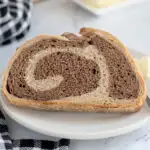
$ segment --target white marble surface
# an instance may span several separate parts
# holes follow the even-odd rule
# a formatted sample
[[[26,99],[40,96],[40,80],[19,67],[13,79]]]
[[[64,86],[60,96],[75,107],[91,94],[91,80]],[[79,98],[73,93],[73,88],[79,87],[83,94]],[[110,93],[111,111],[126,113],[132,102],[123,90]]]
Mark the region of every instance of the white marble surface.
[[[4,47],[0,47],[0,74],[6,66],[9,59],[12,55],[17,47],[27,39],[28,39],[42,33],[54,34],[58,34],[62,33],[66,31],[74,32],[78,32],[80,27],[87,26],[104,29],[112,33],[120,39],[126,45],[131,48],[141,52],[147,55],[150,55],[150,1],[148,0],[139,5],[135,5],[134,7],[129,6],[129,7],[109,13],[103,16],[97,17],[91,14],[77,6],[72,4],[71,0],[49,0],[35,5],[33,9],[32,23],[32,27],[29,33],[26,38],[20,41]],[[149,149],[150,145],[150,129],[149,124],[135,132],[130,133],[123,136],[101,140],[92,140],[86,141],[72,140],[70,150],[134,150]],[[16,123],[8,117],[7,118],[8,122],[11,133],[14,138],[28,138],[49,139],[53,138],[41,135],[40,135],[31,131]]]

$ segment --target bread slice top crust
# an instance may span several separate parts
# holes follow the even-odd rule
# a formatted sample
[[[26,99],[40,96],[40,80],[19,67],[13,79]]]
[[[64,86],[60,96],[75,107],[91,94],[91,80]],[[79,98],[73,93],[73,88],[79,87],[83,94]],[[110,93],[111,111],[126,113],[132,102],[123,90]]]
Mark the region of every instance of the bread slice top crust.
[[[95,105],[105,107],[118,107],[118,105],[123,107],[136,106],[137,109],[142,106],[144,101],[146,98],[146,91],[143,78],[137,70],[134,62],[128,51],[117,39],[107,32],[88,28],[83,28],[80,32],[82,36],[77,39],[77,36],[72,37],[64,35],[59,37],[45,36],[39,36],[27,42],[19,48],[11,60],[8,67],[3,76],[3,90],[8,99],[16,98],[22,100],[45,101],[49,101],[49,103],[67,103],[87,105]],[[47,63],[50,64],[46,69],[45,67]],[[52,73],[46,71],[48,70],[52,70],[53,69]],[[17,70],[17,74],[13,73]]]

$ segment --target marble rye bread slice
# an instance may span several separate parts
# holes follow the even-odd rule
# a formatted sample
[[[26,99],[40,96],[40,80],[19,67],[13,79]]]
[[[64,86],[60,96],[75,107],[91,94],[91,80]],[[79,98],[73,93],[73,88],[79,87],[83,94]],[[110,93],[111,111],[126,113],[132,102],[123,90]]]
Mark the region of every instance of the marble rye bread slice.
[[[90,28],[82,28],[80,31],[81,36],[78,36],[71,33],[65,33],[59,36],[55,36],[41,35],[27,42],[18,48],[14,55],[11,59],[6,70],[3,75],[3,92],[10,103],[18,106],[29,107],[39,109],[63,111],[109,112],[136,112],[141,108],[146,98],[146,90],[143,78],[138,71],[132,58],[125,46],[113,36],[107,32]]]

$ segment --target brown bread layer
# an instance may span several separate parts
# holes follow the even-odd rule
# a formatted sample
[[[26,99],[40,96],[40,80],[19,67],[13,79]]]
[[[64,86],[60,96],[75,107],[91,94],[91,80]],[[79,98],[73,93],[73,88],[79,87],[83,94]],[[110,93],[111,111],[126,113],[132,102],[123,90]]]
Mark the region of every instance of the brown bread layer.
[[[63,34],[61,35],[63,36],[70,40],[79,40],[79,37],[76,35],[72,33],[66,32]]]
[[[45,79],[49,76],[54,76],[59,75],[63,76],[64,80],[61,82],[59,86],[46,92],[42,92],[47,95],[46,96],[45,98],[53,99],[57,99],[70,96],[79,96],[86,93],[90,92],[96,89],[98,85],[98,82],[100,78],[100,74],[98,65],[93,61],[91,60],[87,60],[86,58],[78,56],[72,53],[64,52],[57,52],[47,56],[42,59],[37,63],[36,68],[34,74],[36,80],[40,80]]]
[[[89,45],[95,45],[98,49],[99,53],[105,57],[108,67],[110,75],[108,92],[110,97],[122,99],[125,98],[137,98],[139,90],[139,83],[137,79],[136,74],[133,72],[130,64],[122,52],[117,48],[113,45],[102,38],[93,34],[92,37],[89,37],[84,40],[72,41],[64,41],[53,39],[49,39],[40,41],[24,50],[14,62],[9,72],[9,75],[7,81],[7,90],[12,94],[20,98],[24,98],[38,100],[47,100],[60,99],[64,97],[73,96],[78,96],[83,94],[88,93],[96,89],[98,85],[98,81],[100,78],[100,72],[97,64],[91,60],[91,61],[83,57],[78,56],[72,53],[55,53],[49,56],[44,57],[37,65],[35,72],[35,79],[44,79],[48,76],[59,74],[63,76],[65,80],[60,84],[60,86],[55,88],[48,91],[40,92],[42,91],[36,91],[27,85],[24,78],[25,74],[25,69],[27,66],[28,60],[38,52],[45,50],[50,47],[61,48],[74,47],[79,47],[83,49]],[[62,69],[58,69],[61,65]],[[73,72],[73,76],[70,76],[72,73]],[[45,65],[48,63],[50,65]]]
[[[48,40],[43,40],[32,47],[32,46],[21,53],[21,55],[17,58],[13,64],[13,65],[10,70],[9,75],[7,82],[7,88],[10,93],[20,98],[25,97],[25,98],[39,100],[37,99],[44,100],[59,99],[64,97],[73,96],[78,96],[92,91],[96,89],[98,85],[98,82],[100,78],[100,74],[98,65],[93,61],[91,60],[87,60],[86,58],[78,56],[72,53],[64,52],[60,52],[54,53],[45,57],[38,62],[34,73],[36,81],[37,80],[46,79],[48,75],[49,76],[62,75],[64,78],[59,87],[52,89],[49,91],[36,91],[27,85],[25,79],[25,71],[27,67],[29,58],[38,52],[49,47],[49,46],[54,47],[55,40],[51,40],[51,42]],[[63,46],[61,45],[61,41],[57,40],[59,46],[60,44],[62,49],[64,47],[70,47],[70,46],[74,47],[75,45],[82,46],[83,46],[83,42],[81,45],[81,42],[77,43],[69,43],[65,42]]]
[[[137,98],[139,91],[139,82],[137,78],[136,74],[132,69],[131,65],[128,61],[127,59],[122,52],[122,47],[117,47],[119,49],[116,49],[116,47],[114,44],[110,44],[109,42],[105,42],[103,38],[99,38],[99,36],[94,34],[90,33],[90,37],[93,39],[88,42],[91,44],[97,45],[98,50],[99,48],[99,53],[103,55],[105,58],[107,62],[106,62],[108,66],[110,76],[109,85],[109,96],[115,98],[121,99],[125,98],[129,99],[130,98]],[[84,36],[87,36],[89,39],[89,35],[88,34]]]

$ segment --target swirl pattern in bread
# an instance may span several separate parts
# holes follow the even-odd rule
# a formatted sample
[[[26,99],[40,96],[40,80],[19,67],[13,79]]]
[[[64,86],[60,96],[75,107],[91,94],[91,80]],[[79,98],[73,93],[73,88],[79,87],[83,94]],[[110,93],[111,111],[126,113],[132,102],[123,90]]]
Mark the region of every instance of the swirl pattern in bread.
[[[8,67],[3,76],[3,92],[11,103],[19,106],[23,106],[41,109],[53,110],[74,111],[108,112],[135,112],[141,108],[146,98],[146,91],[144,82],[142,77],[137,70],[133,60],[128,51],[119,41],[110,34],[99,30],[87,28],[83,28],[80,32],[82,36],[78,36],[70,33],[66,33],[61,36],[54,37],[52,36],[39,36],[27,42],[18,49],[13,57],[10,61]]]

